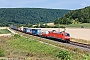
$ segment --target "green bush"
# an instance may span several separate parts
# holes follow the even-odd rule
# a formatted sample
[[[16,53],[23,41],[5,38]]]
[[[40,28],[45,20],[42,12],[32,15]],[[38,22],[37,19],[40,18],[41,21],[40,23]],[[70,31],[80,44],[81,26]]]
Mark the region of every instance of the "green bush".
[[[90,59],[90,55],[89,54],[85,54],[83,60],[87,60]]]
[[[71,55],[70,52],[69,52],[65,50],[60,50],[58,54],[55,56],[62,59],[60,60],[70,60],[71,59]]]
[[[5,50],[0,50],[0,57],[1,57],[5,56],[4,51]]]
[[[21,36],[19,34],[15,34],[14,36],[15,38],[19,38]]]

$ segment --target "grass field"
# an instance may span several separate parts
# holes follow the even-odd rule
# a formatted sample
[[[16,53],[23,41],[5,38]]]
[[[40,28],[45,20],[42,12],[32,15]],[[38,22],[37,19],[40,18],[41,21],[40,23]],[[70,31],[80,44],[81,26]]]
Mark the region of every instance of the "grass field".
[[[12,48],[17,49],[21,49],[19,50],[23,51],[27,53],[31,53],[29,54],[37,56],[39,57],[43,57],[47,56],[47,57],[51,55],[52,56],[56,54],[54,53],[56,53],[60,50],[58,49],[48,45],[42,44],[39,42],[33,39],[22,37],[18,38],[17,38],[11,41],[10,39],[7,43],[9,43]]]
[[[80,23],[78,24],[74,24],[64,25],[60,24],[59,26],[63,26],[67,28],[81,28],[81,26],[84,26],[84,28],[90,28],[90,23],[81,23],[83,24]],[[58,26],[57,24],[56,26]]]
[[[90,23],[84,23],[80,24],[76,24],[64,25],[62,25],[66,27],[77,28],[81,28],[81,26],[84,26],[84,28],[90,28]]]
[[[6,29],[0,29],[0,34],[7,34],[11,32]]]
[[[17,35],[12,36],[14,37],[10,37],[4,38],[5,37],[0,37],[1,38],[0,41],[0,49],[4,50],[5,52],[4,51],[5,57],[13,58],[17,57],[15,58],[30,58],[32,60],[62,60],[60,59],[64,57],[69,59],[70,60],[90,60],[90,55],[84,52],[80,53],[82,52],[70,51],[70,50],[68,47],[66,50],[64,46],[60,48],[54,47],[55,46],[51,46],[48,44],[44,44],[39,42],[38,40],[39,39],[32,36],[31,38],[29,37],[25,37]],[[61,58],[57,58],[56,55],[59,57]],[[53,44],[55,44],[54,41]],[[48,42],[50,41],[45,41]],[[61,44],[56,44],[59,45]],[[77,50],[79,49],[74,49]],[[66,60],[68,59],[63,59]],[[52,43],[51,41],[50,43]]]

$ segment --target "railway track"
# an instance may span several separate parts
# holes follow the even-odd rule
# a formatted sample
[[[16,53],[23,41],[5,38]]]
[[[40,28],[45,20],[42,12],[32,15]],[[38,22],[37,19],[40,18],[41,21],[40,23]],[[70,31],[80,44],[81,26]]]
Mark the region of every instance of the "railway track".
[[[77,46],[90,49],[90,44],[78,43],[80,42],[69,41],[71,42],[66,44],[68,44]],[[33,36],[35,37],[36,37],[38,36]],[[32,36],[34,35],[30,35]],[[41,38],[40,36],[39,38]],[[18,32],[19,32],[19,31],[18,30]],[[22,35],[22,32],[21,33]],[[25,34],[25,33],[24,32],[24,34]],[[45,39],[46,39],[46,38],[45,37]],[[50,39],[49,38],[49,40],[50,40]],[[51,38],[51,40],[52,40],[52,39]],[[54,39],[54,41],[55,41],[55,40]]]
[[[76,46],[85,48],[90,49],[90,44],[86,44],[78,42],[70,41],[71,42],[66,44],[68,44]],[[56,41],[57,40],[51,39],[52,40]],[[39,38],[41,38],[40,36]],[[49,38],[48,40],[50,40]],[[46,38],[45,37],[45,39],[46,39]],[[63,42],[62,41],[62,43],[63,43]]]
[[[80,43],[80,42],[74,42],[74,41],[70,41],[70,43],[69,43],[71,45],[79,46],[79,47],[87,48],[90,49],[90,44],[84,44],[84,43]],[[48,39],[48,40],[54,40],[55,42],[56,40],[53,39]],[[34,36],[34,37],[37,37],[37,36]],[[39,37],[39,38],[42,38],[42,37]],[[43,38],[46,39],[46,38]],[[62,42],[62,43],[64,43]],[[68,43],[67,44],[68,44]]]
[[[79,42],[70,41],[70,43],[68,43],[73,45],[82,47],[90,49],[90,44],[79,43]]]

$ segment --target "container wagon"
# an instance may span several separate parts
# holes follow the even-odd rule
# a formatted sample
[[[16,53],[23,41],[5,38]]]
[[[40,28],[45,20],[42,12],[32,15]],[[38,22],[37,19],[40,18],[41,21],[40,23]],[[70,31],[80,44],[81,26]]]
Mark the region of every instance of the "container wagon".
[[[32,29],[32,35],[38,35],[41,30],[42,29]]]

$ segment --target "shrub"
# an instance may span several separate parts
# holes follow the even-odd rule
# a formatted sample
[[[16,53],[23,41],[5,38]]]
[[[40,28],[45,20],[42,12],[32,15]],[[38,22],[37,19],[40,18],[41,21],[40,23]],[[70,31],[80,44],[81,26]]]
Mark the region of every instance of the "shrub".
[[[85,54],[83,60],[87,60],[90,59],[90,55],[89,54]]]
[[[4,50],[0,50],[0,57],[6,56],[4,54]]]
[[[15,34],[14,36],[15,38],[19,38],[21,36],[19,34]]]
[[[70,60],[71,59],[71,55],[70,52],[69,52],[65,50],[60,50],[58,54],[55,56],[62,59],[60,60]]]

